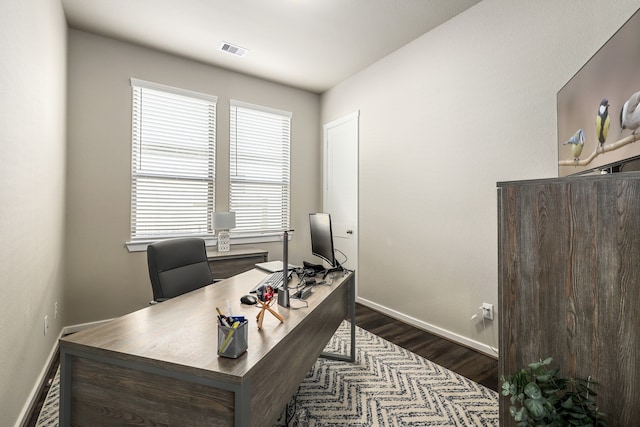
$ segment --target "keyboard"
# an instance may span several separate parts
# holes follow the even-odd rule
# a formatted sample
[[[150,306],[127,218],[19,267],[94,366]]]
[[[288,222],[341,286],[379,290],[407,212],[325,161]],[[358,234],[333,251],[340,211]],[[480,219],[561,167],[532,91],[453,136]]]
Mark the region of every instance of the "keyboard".
[[[258,289],[262,286],[267,284],[271,286],[276,292],[281,289],[282,289],[283,285],[283,279],[284,275],[283,271],[278,271],[268,275],[263,279],[252,289],[251,289],[250,293],[256,293]],[[293,271],[288,271],[288,277],[290,280]]]

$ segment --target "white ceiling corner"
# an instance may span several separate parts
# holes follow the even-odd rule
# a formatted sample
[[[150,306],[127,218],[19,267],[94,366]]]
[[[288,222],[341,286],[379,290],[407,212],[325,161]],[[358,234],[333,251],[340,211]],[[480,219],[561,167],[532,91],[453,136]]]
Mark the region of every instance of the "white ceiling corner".
[[[61,0],[70,27],[175,54],[227,69],[317,93],[323,92],[479,2],[479,0],[134,0]],[[248,50],[247,56],[240,58],[217,49],[223,41]]]

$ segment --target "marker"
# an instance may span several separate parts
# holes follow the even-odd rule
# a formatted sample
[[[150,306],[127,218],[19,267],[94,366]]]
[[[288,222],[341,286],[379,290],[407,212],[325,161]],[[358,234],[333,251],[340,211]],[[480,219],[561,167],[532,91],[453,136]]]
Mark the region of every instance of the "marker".
[[[224,316],[218,316],[218,318],[220,322],[221,325],[226,327],[230,327],[230,326],[227,320]]]
[[[230,326],[226,318],[222,313],[218,307],[216,307],[216,310],[218,314],[218,317],[223,326],[230,327]]]

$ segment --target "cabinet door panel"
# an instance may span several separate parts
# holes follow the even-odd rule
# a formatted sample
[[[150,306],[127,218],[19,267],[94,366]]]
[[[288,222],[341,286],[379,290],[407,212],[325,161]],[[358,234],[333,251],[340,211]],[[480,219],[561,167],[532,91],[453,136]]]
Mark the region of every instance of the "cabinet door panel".
[[[533,361],[550,356],[565,375],[587,378],[590,374],[600,382],[598,400],[601,410],[609,414],[609,425],[633,425],[640,416],[640,394],[633,391],[640,378],[637,356],[640,352],[640,323],[637,319],[640,303],[640,179],[636,173],[596,177],[566,178],[501,184],[498,188],[500,329],[500,374],[511,373]],[[508,413],[508,399],[501,397],[501,425],[514,425]]]

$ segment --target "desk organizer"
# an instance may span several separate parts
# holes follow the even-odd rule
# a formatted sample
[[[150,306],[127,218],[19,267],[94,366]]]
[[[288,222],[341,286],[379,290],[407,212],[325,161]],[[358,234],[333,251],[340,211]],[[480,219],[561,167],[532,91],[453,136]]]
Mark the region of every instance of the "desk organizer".
[[[223,357],[236,358],[243,354],[247,350],[248,342],[248,323],[246,320],[236,328],[229,327],[218,324],[218,355]]]

